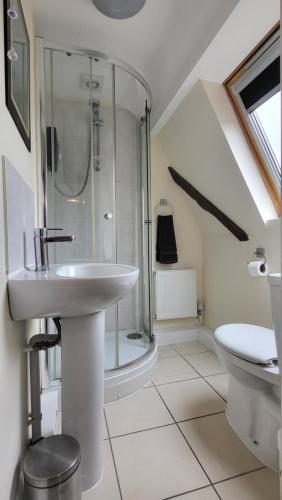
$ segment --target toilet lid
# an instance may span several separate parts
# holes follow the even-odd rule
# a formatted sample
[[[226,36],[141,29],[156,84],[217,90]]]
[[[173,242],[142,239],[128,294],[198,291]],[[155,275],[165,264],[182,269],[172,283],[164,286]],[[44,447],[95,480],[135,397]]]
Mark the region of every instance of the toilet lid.
[[[277,351],[274,331],[270,329],[250,324],[227,324],[216,329],[215,334],[215,340],[222,348],[241,358],[256,364],[271,365],[277,360]]]

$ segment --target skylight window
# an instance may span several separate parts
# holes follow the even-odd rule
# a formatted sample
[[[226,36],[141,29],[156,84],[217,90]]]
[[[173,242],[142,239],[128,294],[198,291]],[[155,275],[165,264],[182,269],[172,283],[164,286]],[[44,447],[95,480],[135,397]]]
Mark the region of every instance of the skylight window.
[[[226,82],[227,89],[240,118],[249,142],[256,157],[265,184],[278,212],[280,208],[281,161],[281,102],[280,79],[280,30],[275,30],[267,40],[262,43]]]

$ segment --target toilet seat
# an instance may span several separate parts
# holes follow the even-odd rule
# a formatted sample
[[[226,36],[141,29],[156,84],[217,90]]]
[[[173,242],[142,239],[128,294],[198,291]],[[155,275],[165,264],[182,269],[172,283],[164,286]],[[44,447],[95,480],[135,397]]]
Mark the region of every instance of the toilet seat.
[[[236,356],[248,362],[266,366],[275,366],[277,359],[277,351],[274,331],[270,329],[250,324],[227,324],[216,329],[215,334],[215,340],[223,349]]]

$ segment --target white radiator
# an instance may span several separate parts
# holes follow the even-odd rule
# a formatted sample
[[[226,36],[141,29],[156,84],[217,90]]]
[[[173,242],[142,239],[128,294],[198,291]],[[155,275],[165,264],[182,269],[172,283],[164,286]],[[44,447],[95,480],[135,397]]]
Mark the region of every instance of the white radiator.
[[[179,270],[163,270],[155,272],[155,315],[156,319],[161,320],[177,318],[197,317],[197,278],[195,269],[181,269]]]

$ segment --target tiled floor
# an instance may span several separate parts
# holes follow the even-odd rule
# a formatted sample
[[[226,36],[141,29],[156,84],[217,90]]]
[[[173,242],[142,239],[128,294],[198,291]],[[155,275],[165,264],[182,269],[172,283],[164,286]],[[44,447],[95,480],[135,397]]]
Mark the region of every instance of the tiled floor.
[[[159,358],[152,383],[132,396],[106,405],[105,414],[104,444],[105,448],[105,470],[103,478],[96,488],[83,495],[83,500],[167,500],[171,499],[186,500],[279,500],[279,484],[278,475],[266,468],[251,454],[234,433],[227,422],[224,413],[228,389],[228,375],[215,355],[197,341],[159,347]]]

